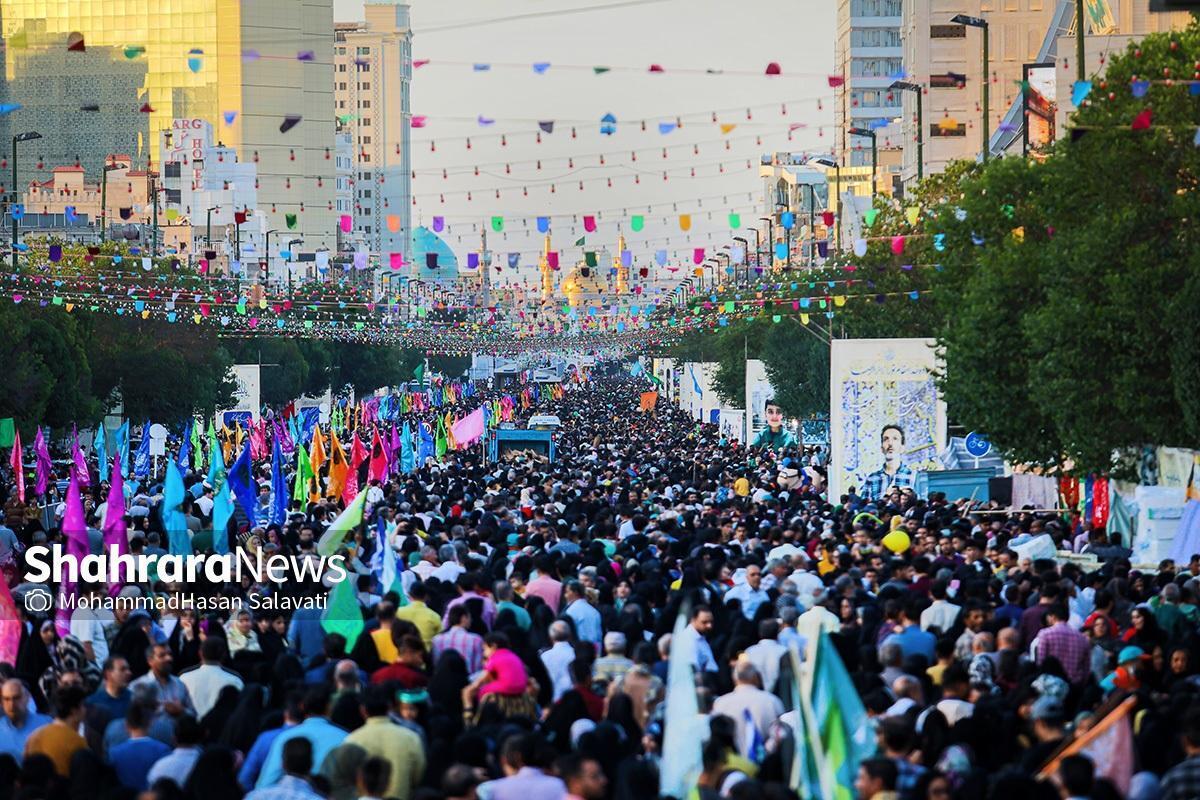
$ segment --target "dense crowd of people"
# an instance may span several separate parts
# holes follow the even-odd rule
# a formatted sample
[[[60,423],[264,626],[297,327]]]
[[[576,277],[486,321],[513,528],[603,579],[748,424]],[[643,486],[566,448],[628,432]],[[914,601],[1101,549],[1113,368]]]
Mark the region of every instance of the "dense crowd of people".
[[[1085,530],[1072,516],[1007,510],[894,488],[882,498],[826,497],[822,456],[789,437],[770,437],[748,448],[660,400],[654,412],[638,411],[645,382],[610,372],[527,411],[559,416],[554,462],[527,452],[488,462],[477,446],[367,485],[367,520],[342,544],[363,623],[346,627],[307,598],[326,596],[324,582],[145,583],[80,585],[86,597],[156,598],[161,606],[74,614],[67,632],[22,602],[37,588],[20,582],[28,547],[63,540],[53,518],[19,502],[10,487],[0,539],[0,558],[9,559],[22,630],[15,662],[0,665],[0,799],[285,800],[515,800],[637,800],[658,796],[672,631],[683,613],[706,735],[695,791],[698,797],[775,800],[795,796],[794,764],[807,744],[796,724],[793,651],[802,659],[823,630],[854,680],[877,751],[836,795],[866,799],[1041,798],[1200,798],[1200,559],[1139,573],[1118,550],[1093,564],[1020,559],[1010,544],[1046,532],[1067,549]],[[236,547],[310,558],[343,503],[322,499],[294,506],[288,523],[268,526],[239,508]],[[159,492],[149,486],[132,497],[127,520],[132,553],[165,555]],[[1060,752],[1121,704],[1128,703],[1128,738],[1106,758]],[[202,474],[189,474],[185,510],[197,552],[210,548],[211,491]],[[242,600],[215,614],[186,608],[189,594]],[[392,547],[401,572],[392,586],[381,584],[381,546]],[[108,488],[96,480],[86,501],[89,521],[100,519]],[[881,544],[895,530],[908,537],[903,548]],[[264,507],[271,492],[268,464],[261,474]]]

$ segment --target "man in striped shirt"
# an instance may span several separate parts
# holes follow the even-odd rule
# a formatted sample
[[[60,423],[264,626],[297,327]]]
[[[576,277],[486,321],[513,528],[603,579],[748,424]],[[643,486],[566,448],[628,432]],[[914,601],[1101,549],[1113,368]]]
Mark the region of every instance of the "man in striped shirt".
[[[435,667],[442,653],[448,650],[455,650],[465,659],[469,674],[473,675],[483,668],[483,638],[469,631],[472,621],[470,611],[466,606],[461,605],[448,609],[447,616],[449,626],[446,631],[433,637],[432,648],[432,655]]]

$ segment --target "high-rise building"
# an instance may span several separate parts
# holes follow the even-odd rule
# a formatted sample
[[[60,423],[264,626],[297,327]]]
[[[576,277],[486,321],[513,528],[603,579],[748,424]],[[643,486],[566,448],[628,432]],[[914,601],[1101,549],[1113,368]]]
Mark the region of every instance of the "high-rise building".
[[[303,238],[305,251],[335,245],[332,72],[333,68],[332,0],[171,0],[168,4],[151,0],[0,0],[0,28],[5,41],[5,77],[10,86],[22,86],[21,108],[3,118],[10,131],[38,130],[45,139],[22,150],[23,160],[40,152],[57,154],[49,163],[65,163],[75,158],[73,138],[94,119],[112,118],[113,130],[97,143],[98,153],[130,152],[136,165],[156,168],[157,144],[176,119],[203,119],[213,125],[218,144],[236,149],[240,162],[257,164],[258,202],[271,228],[287,229],[286,214],[296,215],[293,235]],[[35,71],[43,63],[54,64],[55,74],[96,90],[76,105],[75,89],[57,101],[58,114],[50,114],[41,101],[40,75]],[[96,179],[102,162],[81,152],[81,166]],[[82,36],[83,51],[67,49],[72,34]]]
[[[851,134],[851,129],[869,130],[875,132],[877,183],[881,191],[890,192],[893,174],[898,173],[902,132],[895,122],[901,115],[901,99],[889,88],[892,82],[904,74],[904,52],[900,31],[902,15],[901,0],[838,0],[836,52],[836,69],[842,80],[835,88],[836,149],[845,167],[871,166],[870,138]]]
[[[364,22],[338,23],[335,27],[333,90],[339,127],[352,133],[354,158],[352,226],[354,237],[373,253],[381,254],[381,261],[388,261],[391,253],[401,253],[411,261],[411,225],[410,88],[412,64],[409,7],[402,2],[377,1],[365,3]]]

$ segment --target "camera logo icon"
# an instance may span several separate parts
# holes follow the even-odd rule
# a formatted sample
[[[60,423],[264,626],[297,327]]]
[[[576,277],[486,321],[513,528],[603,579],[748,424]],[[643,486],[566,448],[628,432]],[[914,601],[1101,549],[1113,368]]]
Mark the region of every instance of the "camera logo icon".
[[[53,595],[45,589],[41,588],[34,588],[25,594],[24,599],[24,603],[26,610],[34,613],[44,613],[50,610],[53,606]]]

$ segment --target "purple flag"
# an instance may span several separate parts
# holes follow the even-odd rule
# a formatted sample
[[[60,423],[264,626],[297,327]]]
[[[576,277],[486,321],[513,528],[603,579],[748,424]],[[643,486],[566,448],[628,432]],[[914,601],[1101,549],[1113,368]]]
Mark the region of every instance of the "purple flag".
[[[44,496],[48,489],[53,470],[52,462],[44,436],[42,428],[38,426],[35,441],[36,469],[36,482],[35,493],[40,496]]]
[[[107,504],[103,524],[103,536],[105,555],[109,556],[113,550],[119,555],[129,554],[127,527],[125,523],[125,505],[123,481],[118,461],[119,453],[114,455],[111,484],[107,499]],[[115,598],[129,578],[125,568],[121,566],[121,580],[109,586],[109,595]]]
[[[394,423],[391,426],[390,444],[391,460],[391,472],[395,474],[400,474],[400,460],[402,448],[402,444],[400,436]]]
[[[62,531],[67,541],[67,556],[75,561],[77,569],[83,558],[89,554],[89,543],[79,485],[77,477],[72,473],[66,497]],[[59,602],[56,613],[56,627],[60,636],[69,635],[72,610],[64,607],[67,603]],[[60,598],[75,597],[78,593],[76,582],[71,580],[69,573],[64,575],[59,591]]]
[[[72,462],[73,460],[72,472],[76,477],[80,485],[85,488],[90,486],[90,479],[85,457],[79,445],[77,430],[73,427]]]

